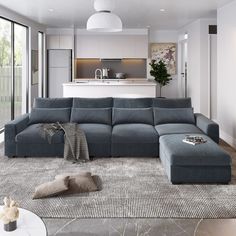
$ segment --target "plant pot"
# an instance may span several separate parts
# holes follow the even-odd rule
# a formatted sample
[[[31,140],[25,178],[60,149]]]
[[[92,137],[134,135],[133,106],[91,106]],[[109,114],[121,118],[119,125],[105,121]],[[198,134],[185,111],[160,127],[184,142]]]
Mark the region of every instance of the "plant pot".
[[[17,226],[17,221],[14,221],[7,224],[4,224],[4,230],[8,232],[10,232],[16,230]]]

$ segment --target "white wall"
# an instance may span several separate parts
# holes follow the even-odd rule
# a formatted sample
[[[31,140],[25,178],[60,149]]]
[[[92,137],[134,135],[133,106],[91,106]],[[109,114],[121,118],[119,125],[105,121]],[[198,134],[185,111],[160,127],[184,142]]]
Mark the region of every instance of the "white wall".
[[[221,132],[221,137],[225,140],[230,144],[236,147],[236,87],[236,13],[236,1],[234,1],[217,10],[218,12],[218,43],[218,87],[217,91],[218,97],[218,102],[217,113],[218,115],[217,120],[220,126]]]
[[[28,19],[20,15],[1,6],[0,7],[0,14],[1,16],[17,22],[27,26],[29,27],[29,68],[30,72],[29,73],[29,97],[30,95],[29,103],[29,107],[31,107],[31,104],[34,98],[38,96],[38,85],[31,85],[31,50],[37,50],[38,48],[38,31],[45,32],[46,29],[47,28],[42,25],[38,23]]]
[[[209,78],[209,72],[208,53],[209,49],[208,36],[208,25],[216,25],[216,19],[200,19],[182,28],[179,32],[180,37],[186,33],[188,33],[188,72],[187,70],[188,76],[188,86],[187,90],[188,96],[192,97],[192,102],[195,112],[200,112],[208,116],[209,106],[208,100],[209,92],[208,82]]]
[[[173,43],[178,42],[178,32],[173,30],[150,30],[149,41],[151,43]],[[162,88],[162,96],[169,98],[174,98],[178,97],[179,92],[178,91],[178,80],[177,75],[173,75],[175,76],[172,76],[172,79],[168,85]],[[147,70],[148,76],[146,77],[151,77],[149,73],[150,69],[149,62],[150,64],[150,60],[151,59],[147,60]],[[158,85],[157,92],[157,96],[159,96],[159,87]]]

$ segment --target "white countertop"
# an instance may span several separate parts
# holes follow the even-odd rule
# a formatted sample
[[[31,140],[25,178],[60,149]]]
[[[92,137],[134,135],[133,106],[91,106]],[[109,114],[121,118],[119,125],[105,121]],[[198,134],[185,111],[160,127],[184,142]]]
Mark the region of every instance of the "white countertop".
[[[112,79],[97,80],[93,79],[84,79],[82,80],[76,80],[76,82],[74,82],[64,83],[63,86],[130,86],[128,85],[135,86],[156,86],[156,82],[154,81],[149,80],[145,79],[120,79],[122,80]]]

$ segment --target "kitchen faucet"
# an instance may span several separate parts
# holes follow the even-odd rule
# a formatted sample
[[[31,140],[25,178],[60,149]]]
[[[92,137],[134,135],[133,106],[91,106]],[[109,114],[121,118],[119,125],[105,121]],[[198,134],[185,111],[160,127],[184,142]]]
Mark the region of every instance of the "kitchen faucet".
[[[95,79],[102,79],[102,70],[100,69],[96,69],[95,72]],[[98,73],[99,71],[99,75]]]

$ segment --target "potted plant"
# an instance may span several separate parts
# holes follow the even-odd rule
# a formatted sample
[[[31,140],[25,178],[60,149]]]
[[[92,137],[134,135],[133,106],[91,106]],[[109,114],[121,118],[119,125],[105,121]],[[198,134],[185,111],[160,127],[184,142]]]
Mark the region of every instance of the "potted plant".
[[[9,197],[5,197],[4,199],[4,203],[3,210],[0,214],[0,219],[3,221],[4,225],[4,230],[7,231],[13,231],[17,228],[17,224],[16,222],[19,216],[19,213],[18,204],[13,200]]]
[[[162,97],[162,87],[167,85],[167,83],[168,85],[171,79],[172,81],[171,75],[167,72],[167,68],[164,62],[161,59],[158,63],[156,60],[152,60],[150,64],[149,64],[151,67],[150,73],[152,77],[153,76],[156,82],[159,84],[160,88],[160,97]]]

